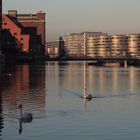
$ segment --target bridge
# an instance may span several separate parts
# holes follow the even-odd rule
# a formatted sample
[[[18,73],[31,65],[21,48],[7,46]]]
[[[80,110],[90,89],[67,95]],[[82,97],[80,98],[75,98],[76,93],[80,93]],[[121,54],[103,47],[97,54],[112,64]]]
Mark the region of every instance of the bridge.
[[[119,63],[119,64],[124,66],[127,65],[140,66],[140,58],[135,58],[129,57],[125,58],[127,57],[119,58],[85,58],[87,57],[83,58],[78,58],[74,57],[76,58],[72,57],[71,58],[70,57],[66,58],[62,58],[58,60],[65,61],[82,61],[86,60],[84,61],[89,61],[92,66],[92,64],[95,65],[100,65],[108,63]]]

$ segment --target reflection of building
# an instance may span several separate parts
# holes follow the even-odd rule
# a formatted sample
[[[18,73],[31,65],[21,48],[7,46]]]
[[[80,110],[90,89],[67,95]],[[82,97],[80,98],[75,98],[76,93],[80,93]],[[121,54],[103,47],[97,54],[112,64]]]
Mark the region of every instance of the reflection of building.
[[[3,79],[2,81],[2,77],[0,74],[0,137],[2,134],[2,130],[4,126],[3,112],[3,108],[2,103],[3,105],[2,94],[2,85]],[[0,73],[1,74],[1,70]],[[1,68],[1,67],[0,66],[0,68]]]
[[[3,79],[2,77],[4,76],[1,75],[2,69],[3,68],[0,64],[0,138],[2,135],[2,129],[4,128],[4,124],[3,113],[3,105],[2,107],[3,103],[2,95],[2,91],[3,85],[2,87]]]
[[[40,67],[37,67],[33,65],[20,65],[16,67],[16,71],[11,73],[12,75],[9,79],[9,77],[4,80],[5,82],[2,83],[2,87],[3,85],[4,87],[5,83],[8,83],[6,89],[6,94],[3,94],[3,104],[4,110],[8,112],[9,109],[10,111],[10,112],[15,114],[16,111],[17,113],[17,107],[19,104],[23,104],[25,110],[33,113],[35,117],[44,117],[45,115],[45,103],[46,97],[44,89],[45,87],[45,72],[44,67],[46,67],[42,65],[40,71]]]
[[[3,117],[2,112],[3,114],[2,103],[2,95],[0,91],[0,137],[2,134],[2,130],[4,126],[3,125]]]

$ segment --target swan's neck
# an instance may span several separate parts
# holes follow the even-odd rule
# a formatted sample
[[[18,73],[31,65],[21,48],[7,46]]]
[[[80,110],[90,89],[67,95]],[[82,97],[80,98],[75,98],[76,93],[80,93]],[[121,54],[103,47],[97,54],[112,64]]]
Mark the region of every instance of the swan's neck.
[[[86,98],[87,96],[86,86],[85,88],[84,86],[83,93],[83,97]]]

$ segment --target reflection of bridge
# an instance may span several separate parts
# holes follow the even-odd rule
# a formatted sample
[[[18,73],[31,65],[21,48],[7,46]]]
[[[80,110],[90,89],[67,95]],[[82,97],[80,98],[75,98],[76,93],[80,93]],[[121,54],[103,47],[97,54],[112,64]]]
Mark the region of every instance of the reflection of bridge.
[[[91,63],[91,65],[93,64],[97,64],[101,65],[99,64],[110,63],[120,63],[122,65],[126,64],[125,63],[129,65],[140,65],[140,59],[136,58],[128,58],[130,57],[126,58],[125,57],[123,58],[73,58],[63,59],[66,60],[74,60],[72,61],[77,60],[82,60],[80,61],[84,60],[91,61],[90,65]]]
[[[107,63],[119,63],[121,65],[140,65],[140,59],[136,58],[96,58],[94,59],[93,60],[93,61],[97,61],[97,63],[104,63],[102,64]]]

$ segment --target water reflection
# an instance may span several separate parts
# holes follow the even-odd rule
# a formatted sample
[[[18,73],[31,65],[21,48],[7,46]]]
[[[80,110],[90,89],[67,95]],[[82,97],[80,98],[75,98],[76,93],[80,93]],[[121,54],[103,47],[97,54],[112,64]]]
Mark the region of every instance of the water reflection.
[[[3,115],[2,102],[2,95],[0,90],[0,136],[2,136],[2,130],[4,126],[4,124],[3,121],[4,123]]]
[[[23,123],[21,119],[19,119],[19,134],[22,134],[23,126],[23,124],[21,123]]]
[[[25,109],[28,111],[32,110],[35,114],[36,117],[44,117],[45,115],[44,110],[45,112],[45,99],[46,95],[45,94],[45,75],[44,66],[28,65],[20,65],[16,66],[16,71],[12,73],[12,76],[7,78],[6,76],[5,78],[7,79],[3,79],[3,81],[9,81],[7,86],[3,91],[3,95],[2,93],[3,99],[3,106],[5,107],[4,111],[8,114],[15,116],[16,115],[10,113],[12,112],[10,111],[17,112],[17,108],[19,104],[21,104],[25,105]],[[5,82],[3,83],[5,87]]]
[[[2,129],[4,128],[4,124],[3,113],[2,100],[2,90],[1,85],[0,87],[0,137],[2,137]],[[2,79],[1,81],[2,77],[2,71],[3,67],[4,66],[0,65],[0,85],[2,84]]]
[[[22,134],[20,138],[25,139],[29,137],[25,134],[29,132],[31,137],[34,136],[32,139],[42,138],[41,139],[47,138],[51,139],[53,134],[53,138],[56,139],[57,137],[56,132],[60,139],[72,139],[72,136],[76,135],[80,136],[81,132],[85,131],[85,126],[87,126],[86,131],[93,130],[96,127],[98,131],[102,130],[100,124],[100,122],[105,123],[104,118],[108,119],[109,118],[117,118],[119,110],[122,107],[119,103],[123,105],[124,109],[126,110],[129,103],[135,107],[130,101],[125,107],[124,101],[127,102],[127,100],[120,101],[122,97],[126,98],[133,94],[139,94],[140,76],[140,68],[129,67],[128,69],[121,68],[93,67],[86,65],[87,92],[94,96],[93,100],[89,102],[80,98],[82,96],[83,84],[83,62],[65,62],[61,63],[55,62],[48,62],[44,65],[34,65],[36,64],[25,65],[7,66],[0,76],[0,128],[1,134],[5,134],[5,138],[9,136],[9,140],[18,139],[17,133]],[[30,125],[26,124],[19,120],[19,115],[18,108],[19,104],[23,104],[24,108],[24,111],[31,112],[33,113],[34,119]],[[109,121],[106,125],[108,127],[109,123],[112,127],[110,120]],[[86,122],[90,122],[92,121],[95,126],[92,126],[92,124]],[[117,121],[114,119],[114,126]],[[66,137],[65,133],[71,137]],[[94,109],[96,112],[93,111],[93,103],[94,105]],[[94,134],[91,131],[90,135]],[[47,100],[47,106],[45,105]],[[75,133],[75,127],[77,128]],[[37,133],[39,129],[40,133]],[[47,129],[47,131],[43,131]]]
[[[38,119],[44,118],[46,115],[45,110],[46,112],[46,100],[45,81],[45,65],[36,65],[32,64],[30,65],[16,65],[10,66],[12,65],[6,65],[3,71],[1,72],[0,77],[0,134],[3,127],[3,122],[5,120],[6,121],[5,130],[6,128],[10,129],[11,128],[7,125],[10,123],[7,122],[12,122],[17,120],[19,117],[19,113],[18,108],[19,104],[23,104],[26,111],[33,112],[35,118]],[[19,126],[20,126],[19,132],[20,134],[22,129],[22,125],[21,121]],[[4,119],[3,121],[3,115]]]
[[[113,96],[120,95],[119,91],[124,91],[120,93],[123,95],[126,95],[133,94],[137,92],[137,88],[138,80],[140,76],[138,72],[139,68],[130,67],[125,69],[126,68],[117,68],[97,67],[91,67],[87,65],[86,66],[87,87],[88,93],[89,93],[96,97],[100,97]],[[47,74],[48,75],[46,81],[50,81],[50,86],[52,86],[48,89],[52,89],[55,84],[55,89],[52,90],[57,90],[57,93],[59,93],[59,97],[63,97],[66,94],[70,93],[74,95],[76,93],[80,95],[82,94],[83,78],[83,62],[64,62],[69,64],[67,65],[60,65],[56,62],[52,62],[47,64],[46,68]]]
[[[83,99],[84,103],[84,110],[87,111],[88,105],[93,101],[88,101],[87,99]]]

